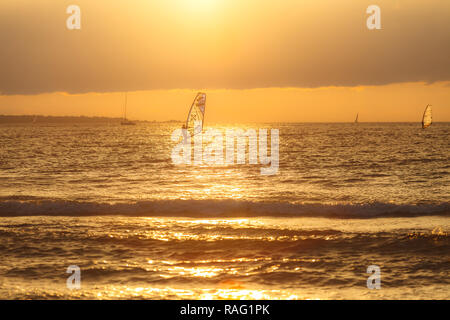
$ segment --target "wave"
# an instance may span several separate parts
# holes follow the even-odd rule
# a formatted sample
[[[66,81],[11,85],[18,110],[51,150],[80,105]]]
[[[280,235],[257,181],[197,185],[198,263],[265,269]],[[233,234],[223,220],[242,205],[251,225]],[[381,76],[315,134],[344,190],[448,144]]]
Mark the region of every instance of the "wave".
[[[397,204],[377,202],[370,203],[330,204],[297,203],[281,202],[259,202],[239,200],[152,200],[127,203],[116,203],[58,200],[20,200],[16,199],[6,201],[3,197],[0,201],[0,216],[85,216],[108,215],[139,216],[162,216],[207,217],[255,217],[259,216],[306,217],[352,218],[403,217],[426,216],[434,215],[441,216],[450,216],[450,203],[446,202],[435,204]]]

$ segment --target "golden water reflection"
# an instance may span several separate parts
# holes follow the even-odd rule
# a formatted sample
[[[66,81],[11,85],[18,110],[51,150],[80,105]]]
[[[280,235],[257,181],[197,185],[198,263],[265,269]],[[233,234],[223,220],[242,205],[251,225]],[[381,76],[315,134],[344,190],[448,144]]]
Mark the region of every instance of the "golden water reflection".
[[[310,299],[309,297],[301,296],[287,292],[283,290],[240,289],[226,288],[207,289],[194,289],[190,290],[186,289],[170,288],[138,287],[134,287],[108,286],[94,295],[98,299],[171,299],[182,299],[205,300],[287,300]]]

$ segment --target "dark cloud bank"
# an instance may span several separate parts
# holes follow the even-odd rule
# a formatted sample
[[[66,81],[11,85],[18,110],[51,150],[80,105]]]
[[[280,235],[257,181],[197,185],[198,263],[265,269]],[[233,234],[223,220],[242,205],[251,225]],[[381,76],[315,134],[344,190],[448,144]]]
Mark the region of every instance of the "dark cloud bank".
[[[115,14],[121,6],[103,8],[80,0],[82,10],[82,30],[69,32],[65,27],[65,3],[43,1],[42,5],[3,5],[0,12],[0,93],[5,94],[34,94],[58,91],[74,93],[183,88],[229,88],[240,89],[266,87],[301,87],[379,85],[398,82],[423,81],[430,82],[450,80],[450,1],[433,0],[402,2],[403,7],[395,7],[391,1],[379,1],[382,11],[382,30],[369,31],[365,26],[365,1],[353,6],[352,1],[332,2],[337,4],[295,12],[281,0],[273,15],[253,13],[247,8],[230,9],[219,19],[207,23],[190,25],[187,19],[165,10],[143,14],[137,8],[125,10],[123,15]]]

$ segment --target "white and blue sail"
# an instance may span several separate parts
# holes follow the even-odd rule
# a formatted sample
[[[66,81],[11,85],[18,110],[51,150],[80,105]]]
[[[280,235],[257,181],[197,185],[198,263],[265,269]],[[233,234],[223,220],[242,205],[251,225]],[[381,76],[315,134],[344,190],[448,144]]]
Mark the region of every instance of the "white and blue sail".
[[[186,130],[193,136],[202,132],[203,130],[206,102],[206,93],[199,92],[196,96],[193,102],[189,111],[185,126]]]

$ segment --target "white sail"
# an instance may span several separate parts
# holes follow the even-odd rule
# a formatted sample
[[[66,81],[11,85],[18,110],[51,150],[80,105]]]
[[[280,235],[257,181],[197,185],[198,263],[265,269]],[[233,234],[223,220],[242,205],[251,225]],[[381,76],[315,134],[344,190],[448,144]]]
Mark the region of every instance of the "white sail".
[[[196,96],[193,102],[189,111],[185,127],[189,132],[193,136],[197,134],[202,132],[203,128],[205,111],[206,101],[206,94],[199,92]]]
[[[422,122],[422,128],[424,129],[428,127],[432,124],[432,110],[431,105],[427,105],[427,106],[424,112]]]

